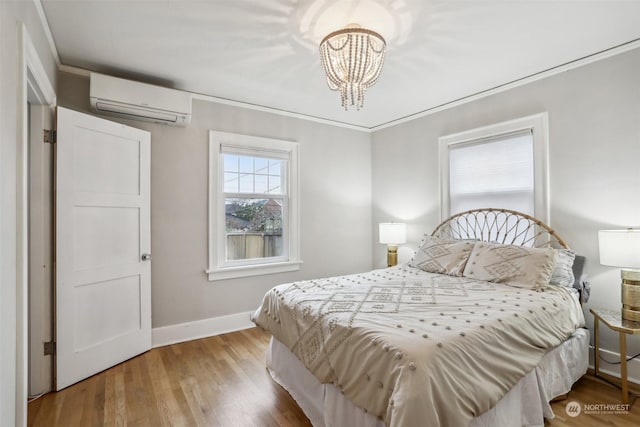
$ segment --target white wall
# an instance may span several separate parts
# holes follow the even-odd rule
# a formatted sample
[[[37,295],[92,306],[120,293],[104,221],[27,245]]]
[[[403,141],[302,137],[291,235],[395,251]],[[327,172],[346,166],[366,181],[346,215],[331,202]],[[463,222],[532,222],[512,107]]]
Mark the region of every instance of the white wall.
[[[0,8],[0,236],[0,411],[0,427],[13,426],[17,423],[26,422],[26,402],[15,401],[16,381],[16,364],[23,364],[24,360],[16,360],[16,316],[18,312],[16,305],[16,162],[17,136],[16,117],[17,101],[18,46],[18,21],[22,22],[29,33],[50,80],[54,85],[56,80],[56,63],[50,49],[33,1],[24,0],[20,1],[0,1]]]
[[[371,266],[371,174],[370,135],[366,133],[275,114],[207,102],[194,100],[192,122],[187,128],[174,127],[129,121],[124,123],[151,131],[152,136],[151,151],[152,162],[151,171],[152,307],[154,328],[251,311],[258,306],[265,292],[274,285],[302,279],[367,271]],[[299,272],[285,273],[209,282],[204,272],[207,267],[207,225],[208,133],[211,129],[221,131],[298,141],[300,148],[300,177],[301,255],[304,262]],[[58,91],[59,105],[85,112],[89,111],[88,78],[60,72]]]
[[[587,267],[592,287],[592,298],[584,308],[588,325],[592,330],[592,317],[587,308],[596,307],[616,309],[620,308],[620,288],[619,269],[599,266],[597,235],[598,229],[640,226],[640,102],[640,48],[625,53],[447,110],[376,132],[372,136],[372,154],[373,224],[394,219],[409,222],[409,244],[399,250],[405,261],[423,233],[432,231],[439,221],[438,137],[448,134],[546,111],[549,115],[550,187],[551,225],[577,252],[587,257]],[[603,329],[602,346],[614,352],[618,351],[617,335]],[[381,266],[384,261],[384,248],[374,244],[373,251],[374,265]],[[629,339],[629,354],[640,352],[640,341]]]

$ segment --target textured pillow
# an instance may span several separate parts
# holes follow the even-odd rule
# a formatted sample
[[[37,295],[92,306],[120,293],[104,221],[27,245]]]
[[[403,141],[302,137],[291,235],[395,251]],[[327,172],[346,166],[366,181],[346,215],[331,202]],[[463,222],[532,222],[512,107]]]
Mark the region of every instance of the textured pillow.
[[[425,236],[420,246],[409,264],[410,265],[428,272],[458,276],[462,276],[466,264],[474,245],[473,242],[435,238],[430,236]]]
[[[549,284],[550,279],[556,256],[554,249],[540,248],[532,248],[519,246],[484,243],[476,243],[465,267],[463,275],[468,278],[506,284],[516,287],[537,290]]]
[[[576,255],[575,251],[568,249],[556,249],[556,261],[553,268],[551,277],[550,284],[558,286],[568,287],[570,288],[574,286],[575,280],[573,269],[574,260]]]

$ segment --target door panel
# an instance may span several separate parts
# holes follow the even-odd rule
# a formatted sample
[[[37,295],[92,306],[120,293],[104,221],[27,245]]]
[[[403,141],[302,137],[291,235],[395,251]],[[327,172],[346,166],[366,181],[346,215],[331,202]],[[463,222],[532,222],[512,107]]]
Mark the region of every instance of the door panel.
[[[74,296],[75,302],[74,306],[75,330],[74,342],[75,346],[74,351],[84,351],[90,348],[115,339],[121,336],[135,332],[141,328],[140,276],[134,275],[126,277],[116,278],[105,281],[85,284],[76,288]],[[120,312],[120,316],[113,316],[113,312]]]
[[[74,167],[76,171],[74,183],[77,192],[126,194],[139,195],[140,191],[140,142],[126,137],[119,137],[112,134],[108,134],[90,129],[79,128],[75,130]]]
[[[76,206],[74,212],[75,230],[73,242],[74,246],[74,267],[75,271],[101,267],[111,265],[134,263],[138,262],[141,253],[140,248],[139,234],[130,232],[137,229],[140,222],[140,209],[131,207],[115,207],[107,208],[99,206]],[[96,241],[101,243],[96,246]]]
[[[63,108],[58,108],[56,188],[56,337],[57,345],[56,368],[57,372],[56,390],[61,389],[151,348],[150,261],[142,261],[141,253],[150,253],[150,133]]]

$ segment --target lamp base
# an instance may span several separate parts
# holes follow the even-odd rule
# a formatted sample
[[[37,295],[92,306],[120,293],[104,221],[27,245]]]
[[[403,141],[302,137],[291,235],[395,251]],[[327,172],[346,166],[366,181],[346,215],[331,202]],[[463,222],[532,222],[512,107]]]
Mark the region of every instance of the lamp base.
[[[397,248],[399,248],[395,245],[388,245],[387,260],[387,266],[390,267],[397,265]]]
[[[621,291],[622,309],[622,319],[640,322],[640,270],[631,270],[621,269],[622,287]]]

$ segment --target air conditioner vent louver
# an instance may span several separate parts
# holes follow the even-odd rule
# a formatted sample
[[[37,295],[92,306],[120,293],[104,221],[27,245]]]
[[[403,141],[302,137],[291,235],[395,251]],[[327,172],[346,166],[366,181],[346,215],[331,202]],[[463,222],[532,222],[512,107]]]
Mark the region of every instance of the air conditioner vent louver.
[[[191,95],[185,92],[103,75],[91,72],[90,93],[90,98],[92,110],[100,114],[136,120],[145,121],[170,125],[185,126],[191,122]]]
[[[166,114],[159,111],[161,110],[152,110],[140,108],[135,108],[127,105],[98,101],[96,104],[96,112],[107,113],[117,115],[122,117],[139,118],[143,120],[156,120],[160,122],[164,122],[177,123],[179,117],[175,114]]]

